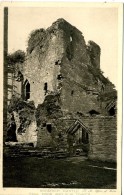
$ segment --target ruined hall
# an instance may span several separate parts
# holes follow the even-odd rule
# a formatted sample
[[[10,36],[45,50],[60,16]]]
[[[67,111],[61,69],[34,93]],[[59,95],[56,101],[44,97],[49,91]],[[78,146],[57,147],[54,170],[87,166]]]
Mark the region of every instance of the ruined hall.
[[[89,159],[93,159],[107,161],[116,161],[116,157],[117,117],[116,115],[117,111],[117,92],[114,86],[108,78],[106,78],[101,70],[100,63],[100,55],[102,55],[102,51],[99,45],[93,41],[90,41],[86,44],[83,33],[78,29],[64,19],[60,18],[49,27],[46,30],[42,28],[34,31],[29,35],[27,50],[23,59],[19,56],[16,61],[12,60],[12,55],[9,56],[8,61],[8,84],[7,101],[8,107],[7,120],[9,128],[10,128],[11,123],[15,122],[15,132],[16,136],[15,140],[5,132],[6,138],[6,142],[14,141],[20,143],[32,143],[34,147],[40,150],[44,147],[50,147],[56,150],[67,150],[71,153],[73,153],[73,148],[80,149],[86,151]]]

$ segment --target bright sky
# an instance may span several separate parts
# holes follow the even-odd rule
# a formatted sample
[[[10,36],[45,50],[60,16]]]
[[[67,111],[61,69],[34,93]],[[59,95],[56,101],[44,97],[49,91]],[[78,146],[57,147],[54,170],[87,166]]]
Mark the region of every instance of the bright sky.
[[[118,50],[118,12],[117,8],[100,8],[74,7],[70,8],[64,7],[58,8],[60,7],[54,8],[56,7],[50,8],[41,7],[35,8],[20,8],[15,7],[9,8],[9,12],[8,35],[8,51],[11,53],[19,49],[26,50],[27,45],[27,41],[30,31],[40,28],[46,28],[50,26],[55,21],[59,18],[63,18],[80,30],[83,34],[86,42],[89,40],[92,40],[98,44],[101,48],[101,68],[107,78],[108,77],[117,87],[117,72],[118,54],[117,56]]]

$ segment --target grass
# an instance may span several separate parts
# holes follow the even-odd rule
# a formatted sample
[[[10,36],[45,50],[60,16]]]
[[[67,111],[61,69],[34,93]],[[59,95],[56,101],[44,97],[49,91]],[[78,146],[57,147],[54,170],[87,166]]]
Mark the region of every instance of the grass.
[[[117,188],[116,187],[116,170],[106,169],[103,168],[103,166],[107,167],[111,167],[115,168],[115,165],[110,163],[105,163],[95,162],[87,160],[82,160],[83,157],[72,158],[64,159],[42,159],[34,157],[5,157],[4,160],[3,165],[4,163],[3,172],[3,187],[30,187],[40,188],[44,187],[69,188],[90,188],[105,189],[110,188],[111,185],[111,189]]]

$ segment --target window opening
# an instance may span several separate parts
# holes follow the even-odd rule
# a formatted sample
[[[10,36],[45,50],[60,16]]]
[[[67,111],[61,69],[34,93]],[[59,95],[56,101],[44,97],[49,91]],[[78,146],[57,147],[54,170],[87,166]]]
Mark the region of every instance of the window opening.
[[[27,79],[24,85],[24,98],[27,102],[28,99],[30,99],[30,84],[28,80]]]
[[[72,42],[72,36],[70,36],[70,42]]]
[[[30,99],[30,86],[29,81],[26,86],[26,100]]]
[[[46,127],[46,123],[43,123],[43,127]]]
[[[74,90],[72,90],[71,93],[72,96],[74,94]]]
[[[57,77],[58,80],[61,80],[63,78],[61,74],[60,73]]]
[[[55,65],[61,65],[61,60],[57,60],[56,62],[55,60]]]
[[[115,106],[113,107],[108,111],[110,116],[114,116],[115,114]]]
[[[91,116],[99,115],[100,113],[94,110],[90,110],[89,113]]]
[[[48,90],[48,85],[49,84],[45,83],[44,84],[45,96]]]
[[[46,126],[47,128],[47,130],[50,134],[52,132],[52,128],[51,124],[47,124]]]

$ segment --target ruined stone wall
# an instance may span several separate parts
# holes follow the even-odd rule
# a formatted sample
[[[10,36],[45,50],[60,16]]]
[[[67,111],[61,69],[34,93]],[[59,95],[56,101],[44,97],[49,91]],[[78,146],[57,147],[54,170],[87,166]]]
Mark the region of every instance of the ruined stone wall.
[[[62,87],[61,94],[62,106],[64,110],[67,109],[68,109],[69,112],[81,112],[84,114],[88,113],[91,110],[95,110],[103,114],[105,114],[105,110],[101,107],[101,101],[100,103],[97,97],[101,91],[101,86],[94,77],[89,71],[88,66],[91,66],[86,64],[85,64],[77,59],[76,58],[79,54],[77,49],[77,51],[71,61],[70,61],[66,58],[63,59],[63,63],[61,69],[61,73],[62,77],[61,82],[60,80]]]
[[[37,147],[49,146],[54,148],[59,146],[59,143],[61,146],[62,147],[66,147],[66,145],[61,139],[65,133],[67,128],[67,125],[63,119],[63,113],[59,104],[59,95],[50,95],[46,96],[44,103],[38,106],[36,112],[36,117],[38,129]],[[60,140],[59,138],[59,134],[61,134],[62,134],[62,137],[60,136]],[[67,114],[66,117],[67,119]],[[60,142],[61,140],[61,145]]]
[[[61,64],[55,65],[61,68],[60,69],[60,74],[61,76],[58,80],[55,76],[57,87],[58,85],[57,90],[60,90],[61,100],[61,106],[62,110],[65,110],[69,112],[81,112],[85,114],[91,110],[95,110],[103,114],[106,114],[106,110],[101,107],[101,102],[99,102],[97,98],[99,93],[101,92],[102,80],[101,82],[89,71],[89,67],[90,67],[95,70],[97,66],[93,64],[83,36],[81,32],[66,22],[62,21],[58,24],[57,28],[62,30],[63,32],[64,50],[63,57],[61,63]],[[98,59],[100,59],[100,49],[98,45],[94,43],[93,47],[91,49],[91,53],[94,53],[95,56],[98,55],[96,61],[95,60],[96,65],[98,63],[98,67],[100,67],[100,62]]]
[[[71,69],[68,64],[64,65],[66,66],[63,70],[64,80],[63,78],[62,87],[61,96],[62,106],[63,110],[67,110],[70,112],[75,113],[80,112],[85,115],[86,113],[87,115],[90,110],[95,110],[101,113],[102,110],[101,109],[100,105],[101,105],[97,98],[98,96],[98,92],[93,94],[93,93],[92,89],[91,91],[85,88],[86,87],[89,85],[86,85],[85,79],[83,79],[83,75],[84,73],[80,68],[78,65],[73,70],[69,70]],[[78,74],[74,74],[77,70]],[[90,77],[89,77],[89,80],[92,78]],[[92,81],[91,82],[92,84]]]
[[[50,94],[51,92],[60,93],[61,97],[61,106],[63,110],[67,110],[70,112],[78,112],[86,113],[93,109],[99,112],[101,110],[101,114],[106,114],[104,108],[102,111],[101,104],[97,98],[100,91],[101,93],[102,83],[93,73],[99,64],[100,63],[97,59],[100,58],[100,49],[98,45],[93,42],[90,46],[91,51],[90,55],[86,44],[83,36],[81,32],[63,19],[59,19],[49,27],[46,31],[42,30],[39,41],[32,50],[28,53],[27,58],[23,65],[23,70],[24,82],[28,80],[30,84],[30,100],[34,101],[36,108],[38,104],[42,104],[46,95]],[[92,53],[96,56],[95,67],[91,59],[91,53]],[[17,95],[20,90],[17,84]],[[44,87],[46,83],[47,87],[47,91]],[[94,74],[98,74],[98,72]]]
[[[93,41],[89,41],[88,43],[88,47],[87,50],[89,54],[91,62],[94,67],[99,69],[100,67],[100,51],[101,53],[100,49],[99,45],[98,45],[94,42]]]
[[[25,143],[33,143],[35,146],[37,142],[37,126],[35,114],[35,107],[33,103],[34,102],[26,102],[19,98],[15,97],[14,96],[10,103],[8,107],[8,121],[7,138],[9,142],[9,130],[13,121],[14,121],[15,125],[16,135],[16,139],[18,142]]]
[[[85,117],[81,120],[83,120],[84,124],[90,128],[92,133],[91,132],[90,139],[90,145],[89,156],[88,154],[89,159],[107,161],[111,161],[116,162],[117,148],[117,122],[115,117],[105,116],[107,117],[93,117],[87,118],[89,117]]]
[[[114,117],[107,117],[97,116],[95,117],[80,117],[78,118],[86,127],[90,132],[89,135],[89,146],[88,158],[94,160],[109,161],[116,162],[117,148],[117,141],[116,139],[117,135],[116,124],[116,118]],[[42,147],[46,145],[47,146],[58,148],[67,148],[69,147],[68,142],[67,135],[68,137],[67,130],[72,126],[73,122],[74,124],[75,118],[69,118],[64,117],[54,120],[54,119],[48,122],[50,123],[52,127],[52,131],[50,132],[47,131],[47,124],[42,128],[38,130],[38,138],[37,147]]]
[[[67,150],[68,146],[67,137],[67,132],[66,134],[67,129],[71,126],[74,121],[73,119],[69,120],[71,119],[63,118],[64,117],[56,119],[52,119],[48,121],[38,128],[37,147],[40,148],[45,147],[43,146],[48,146],[54,149],[61,149],[66,148]],[[47,126],[49,124],[51,124],[51,132],[48,131]]]
[[[98,98],[99,93],[101,93],[104,77],[99,69],[100,65],[100,50],[99,46],[90,44],[91,53],[90,54],[82,34],[82,33],[63,19],[58,19],[51,27],[46,30],[42,30],[41,36],[39,40],[31,50],[28,50],[27,57],[21,68],[21,71],[23,75],[23,85],[27,79],[30,84],[30,99],[26,103],[34,102],[35,106],[33,115],[33,119],[31,119],[30,124],[22,134],[18,136],[18,140],[26,142],[26,141],[31,140],[37,141],[37,147],[50,146],[65,147],[67,144],[66,131],[69,127],[70,123],[63,119],[64,116],[66,120],[68,114],[73,115],[69,118],[73,120],[73,116],[80,113],[82,117],[88,115],[89,111],[94,110],[106,116],[106,112],[101,101]],[[102,155],[100,159],[114,158],[113,148],[112,155],[105,153],[105,143],[101,141],[101,133],[105,138],[109,133],[108,128],[110,124],[109,119],[99,118],[87,118],[83,117],[82,121],[86,122],[87,127],[91,128],[92,132],[91,141],[91,148],[89,156],[92,158],[98,158],[100,151]],[[22,96],[22,82],[14,81],[15,90],[15,94],[17,97]],[[47,129],[47,124],[51,124],[52,128],[51,133]],[[39,115],[35,115],[35,111],[37,112],[38,107],[40,111]],[[24,118],[31,118],[32,114],[29,113],[29,116]],[[36,140],[37,135],[36,130],[38,130],[38,136]],[[111,140],[111,136],[110,139],[107,143],[108,145]],[[96,136],[98,141],[95,145],[96,140]],[[23,123],[21,120],[19,126]],[[90,56],[93,52],[94,56]],[[113,146],[114,142],[115,137],[113,139]],[[90,59],[93,57],[94,61]],[[114,127],[113,125],[112,130],[113,132]],[[105,124],[102,123],[106,120]],[[111,122],[114,119],[110,119]],[[97,145],[99,145],[97,149]],[[18,118],[17,123],[18,125]]]
[[[28,126],[24,129],[21,130],[23,131],[19,131],[19,130],[21,123],[20,117],[18,113],[17,112],[13,112],[14,114],[14,116],[16,124],[16,133],[17,141],[21,143],[33,143],[34,145],[35,146],[36,146],[37,140],[37,126],[35,118],[34,118]]]
[[[46,82],[47,84],[48,95],[52,91],[56,92],[56,91],[61,93],[61,89],[63,90],[62,95],[63,96],[68,94],[64,94],[65,90],[68,93],[67,83],[69,83],[69,88],[75,88],[70,91],[77,89],[77,96],[74,102],[79,100],[81,93],[80,92],[87,88],[91,86],[91,88],[96,87],[94,78],[88,71],[87,66],[91,65],[90,62],[90,58],[87,51],[87,47],[85,43],[84,37],[83,37],[81,32],[67,22],[63,20],[58,20],[60,21],[55,22],[51,27],[46,30],[46,39],[36,47],[34,49],[31,54],[28,55],[26,61],[24,65],[24,81],[27,79],[30,83],[31,87],[30,100],[34,100],[35,104],[37,105],[43,102],[45,96],[44,85]],[[62,101],[65,108],[64,102],[64,97],[62,97]],[[95,101],[97,97],[93,96],[93,101]],[[70,95],[69,101],[72,99]],[[83,97],[83,92],[82,95]]]
[[[61,65],[61,59],[62,59],[65,47],[65,43],[64,41],[63,34],[64,32],[60,29],[53,32],[46,32],[47,34],[43,43],[38,43],[43,45],[38,45],[32,52],[32,53],[27,56],[27,59],[24,66],[24,80],[28,79],[31,88],[30,99],[34,101],[36,106],[39,104],[43,103],[43,102],[45,95],[44,84],[47,83],[47,93],[51,92],[52,91],[56,92],[57,88],[57,77],[60,73],[60,66],[55,64],[60,63]]]

